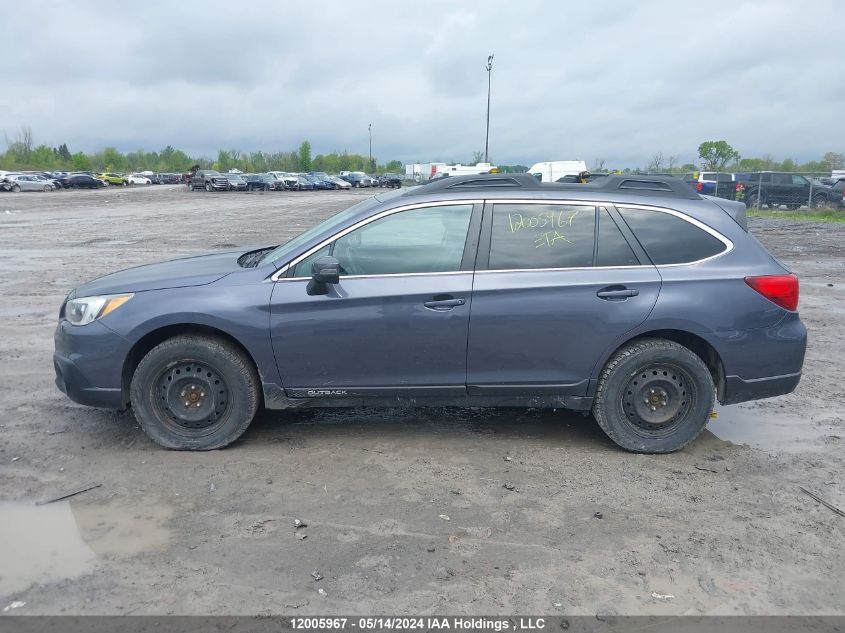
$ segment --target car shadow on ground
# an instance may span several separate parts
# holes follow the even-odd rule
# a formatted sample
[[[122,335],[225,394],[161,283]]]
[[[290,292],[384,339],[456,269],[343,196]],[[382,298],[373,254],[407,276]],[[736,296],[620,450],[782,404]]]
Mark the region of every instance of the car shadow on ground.
[[[243,445],[289,439],[294,436],[301,439],[315,439],[347,442],[353,440],[361,444],[387,441],[396,442],[442,442],[444,446],[453,446],[452,442],[473,444],[482,441],[535,441],[550,446],[577,446],[603,450],[608,449],[619,450],[600,429],[592,416],[570,411],[515,408],[473,408],[434,407],[430,408],[342,408],[281,411],[262,410],[239,443]]]

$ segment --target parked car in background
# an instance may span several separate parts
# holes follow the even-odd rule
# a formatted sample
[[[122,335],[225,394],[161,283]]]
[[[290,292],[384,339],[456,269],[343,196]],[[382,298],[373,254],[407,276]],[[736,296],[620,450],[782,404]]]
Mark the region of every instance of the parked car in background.
[[[237,174],[229,173],[225,175],[229,184],[228,191],[247,191],[247,184],[246,180],[242,176],[242,174]]]
[[[733,173],[719,172],[699,172],[698,176],[695,183],[695,188],[697,192],[703,195],[714,195],[728,199],[734,199],[735,195],[735,176]]]
[[[196,171],[188,181],[188,189],[192,191],[198,189],[204,189],[209,192],[214,191],[227,191],[229,187],[228,179],[215,170],[203,170],[201,169]]]
[[[127,185],[147,185],[152,184],[151,179],[141,174],[133,173],[125,176],[125,181]]]
[[[380,186],[385,187],[394,188],[392,187],[399,188],[402,186],[402,178],[400,175],[393,173],[383,173],[379,178],[379,182]]]
[[[349,182],[352,187],[357,188],[369,186],[371,179],[361,172],[349,172],[345,174],[341,173],[340,177]]]
[[[269,185],[271,190],[278,191],[284,191],[286,188],[285,182],[283,178],[280,178],[275,175],[268,172],[261,175]]]
[[[254,191],[258,190],[262,191],[271,189],[269,185],[265,180],[263,174],[246,173],[240,175],[241,179],[245,182],[247,191]]]
[[[828,201],[830,205],[840,209],[845,208],[845,177],[834,181],[833,185],[831,186]]]
[[[179,174],[171,173],[160,173],[155,175],[160,185],[161,184],[179,184],[181,180]]]
[[[38,175],[15,173],[9,173],[4,177],[8,184],[8,190],[12,192],[41,191],[48,192],[54,190],[54,186],[51,181],[46,180],[42,176]]]
[[[290,190],[294,190],[298,189],[298,175],[280,171],[272,171],[268,173],[274,176],[277,180],[282,180],[286,189]]]
[[[334,189],[334,185],[316,176],[309,174],[305,174],[302,176],[314,185],[314,189],[326,190],[330,189]]]
[[[96,189],[105,186],[103,182],[87,174],[75,173],[77,174],[70,174],[60,179],[64,188],[76,189],[81,188]]]
[[[338,176],[329,176],[330,180],[335,184],[337,189],[342,189],[344,190],[351,189],[352,185],[348,182],[342,178]]]
[[[316,188],[313,182],[311,181],[303,175],[297,175],[298,182],[297,187],[298,190],[313,190]]]
[[[830,188],[822,186],[812,186],[811,181],[802,175],[782,172],[763,171],[765,172],[745,172],[736,174],[737,188],[738,197],[743,199],[748,208],[767,206],[771,208],[783,205],[790,209],[796,209],[802,206],[807,205],[818,207],[827,205],[829,199],[833,200],[835,197]]]
[[[108,172],[98,173],[95,177],[100,180],[107,185],[124,185],[128,184],[122,174]]]

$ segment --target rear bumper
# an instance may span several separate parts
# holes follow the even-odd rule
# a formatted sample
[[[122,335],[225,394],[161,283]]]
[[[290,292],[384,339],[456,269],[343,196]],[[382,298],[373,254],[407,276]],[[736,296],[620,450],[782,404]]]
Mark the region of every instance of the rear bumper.
[[[738,376],[725,376],[725,391],[719,402],[724,405],[732,404],[782,395],[790,393],[796,388],[801,378],[801,372],[798,373],[747,380],[743,379]]]
[[[796,313],[789,313],[776,325],[768,328],[720,333],[708,338],[721,357],[724,374],[724,390],[720,389],[719,400],[723,405],[783,395],[792,392],[800,382],[807,341],[807,331]]]

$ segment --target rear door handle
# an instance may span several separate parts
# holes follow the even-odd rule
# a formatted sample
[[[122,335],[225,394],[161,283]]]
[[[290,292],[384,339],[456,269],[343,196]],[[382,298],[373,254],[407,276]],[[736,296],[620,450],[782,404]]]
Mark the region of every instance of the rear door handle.
[[[620,288],[618,287],[614,288],[612,287],[600,290],[596,293],[597,297],[610,300],[618,300],[636,296],[640,293],[637,289]]]
[[[465,299],[459,298],[455,298],[448,295],[444,296],[439,296],[430,301],[425,302],[424,306],[429,309],[441,311],[451,310],[455,307],[464,305],[466,303]]]

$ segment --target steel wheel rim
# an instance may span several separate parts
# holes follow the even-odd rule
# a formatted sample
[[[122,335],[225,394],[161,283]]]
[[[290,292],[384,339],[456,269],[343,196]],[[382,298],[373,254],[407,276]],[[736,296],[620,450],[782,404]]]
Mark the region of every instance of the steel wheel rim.
[[[630,374],[622,392],[621,405],[626,421],[639,433],[651,436],[665,436],[675,431],[679,424],[683,422],[696,403],[697,395],[694,381],[688,372],[682,368],[670,363],[656,363],[647,365]]]
[[[169,365],[160,372],[155,383],[155,393],[153,398],[159,417],[170,430],[183,435],[200,436],[212,433],[220,427],[231,405],[229,387],[222,374],[206,363],[193,360],[184,360]]]

